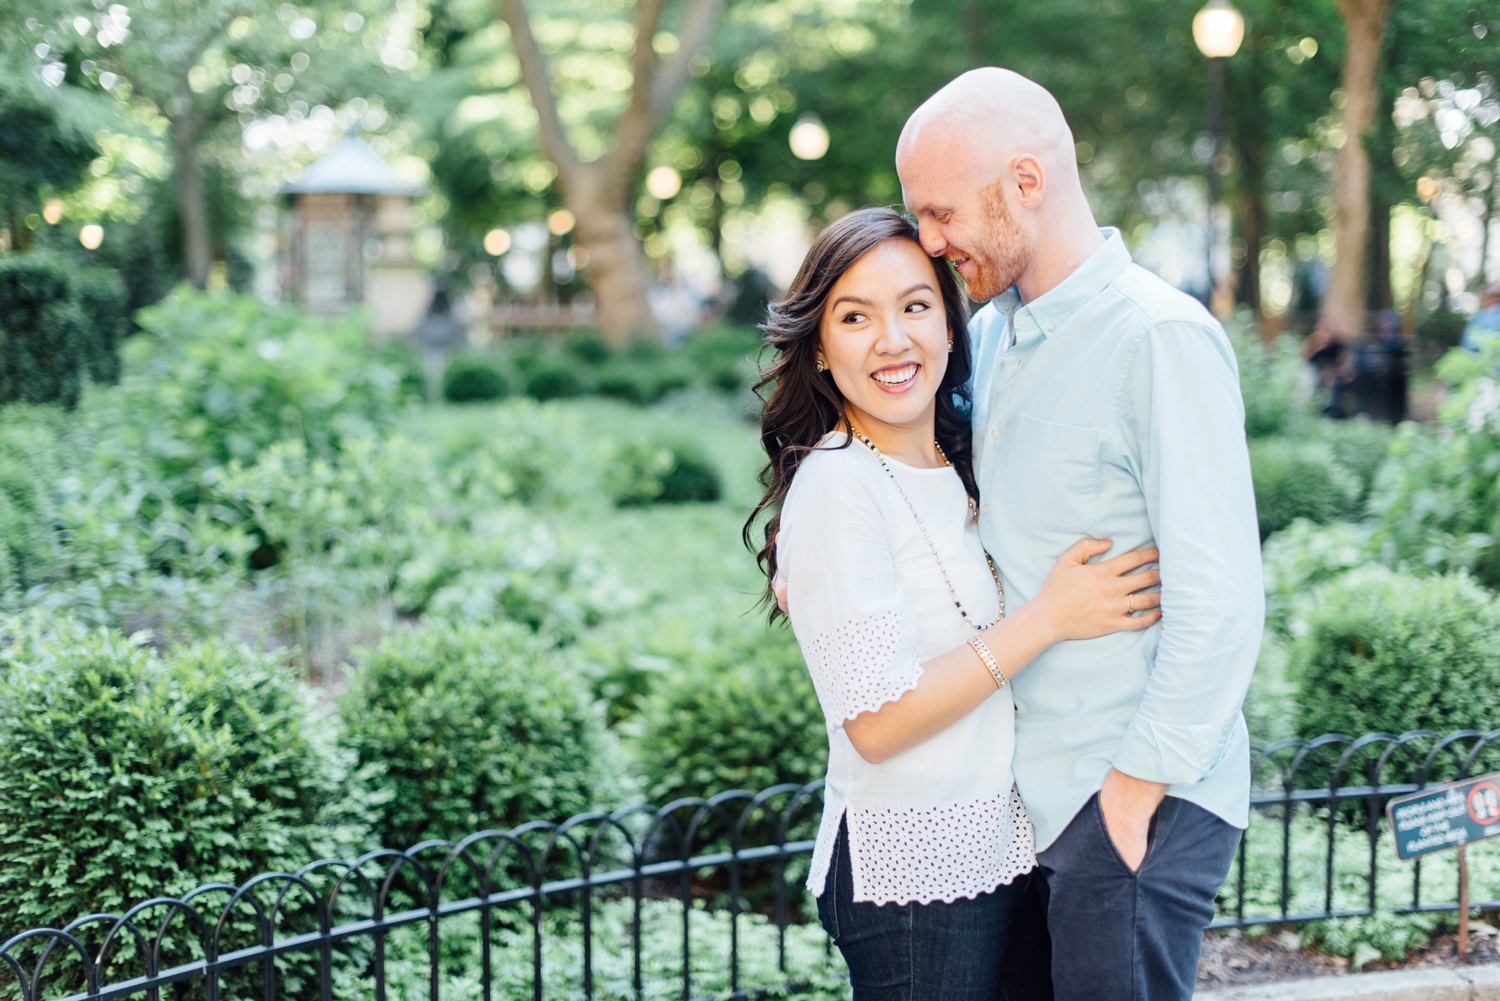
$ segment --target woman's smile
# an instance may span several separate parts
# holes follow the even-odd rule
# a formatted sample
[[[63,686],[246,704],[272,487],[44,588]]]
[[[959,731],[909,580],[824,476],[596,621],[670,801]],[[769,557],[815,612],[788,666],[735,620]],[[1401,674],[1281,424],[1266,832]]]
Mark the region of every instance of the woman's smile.
[[[885,391],[893,393],[903,393],[909,390],[915,383],[915,378],[920,367],[916,362],[908,362],[898,365],[887,366],[873,372],[871,376]]]

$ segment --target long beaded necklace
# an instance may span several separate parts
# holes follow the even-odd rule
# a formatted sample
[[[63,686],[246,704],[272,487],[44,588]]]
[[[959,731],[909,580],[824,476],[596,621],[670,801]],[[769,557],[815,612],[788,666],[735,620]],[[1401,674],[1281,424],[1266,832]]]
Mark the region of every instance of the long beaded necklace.
[[[901,485],[887,459],[875,444],[849,422],[850,433],[861,442],[876,457],[914,518],[925,541],[933,555],[956,609],[977,633],[988,627],[970,618],[968,612],[962,605],[935,545],[919,514]],[[996,622],[1005,615],[1005,596],[1001,579],[993,560],[986,551],[986,560],[995,583],[999,602],[999,611]],[[949,468],[953,465],[935,437],[933,442],[939,456]],[[974,501],[970,498],[970,507],[973,514]]]

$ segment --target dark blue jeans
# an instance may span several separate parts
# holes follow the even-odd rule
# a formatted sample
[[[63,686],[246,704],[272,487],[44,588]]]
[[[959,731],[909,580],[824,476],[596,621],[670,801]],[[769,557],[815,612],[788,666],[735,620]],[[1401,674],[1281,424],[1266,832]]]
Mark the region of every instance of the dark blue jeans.
[[[1203,931],[1214,916],[1214,899],[1232,861],[1242,832],[1214,814],[1182,799],[1167,796],[1153,817],[1146,854],[1138,871],[1129,870],[1107,833],[1096,795],[1089,800],[1053,844],[1039,854],[1037,881],[1051,937],[1053,990],[1058,1001],[1190,1001],[1194,990]]]
[[[843,955],[849,969],[854,1001],[1004,1001],[1000,972],[1014,912],[1030,878],[1026,875],[972,899],[961,898],[949,903],[878,904],[853,901],[852,873],[846,825],[841,824],[822,895],[818,897],[818,917]]]

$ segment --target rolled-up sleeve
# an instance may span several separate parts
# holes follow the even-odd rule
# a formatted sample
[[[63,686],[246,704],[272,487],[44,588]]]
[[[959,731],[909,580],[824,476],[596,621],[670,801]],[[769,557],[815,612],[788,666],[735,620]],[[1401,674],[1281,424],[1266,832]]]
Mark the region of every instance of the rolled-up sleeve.
[[[1241,723],[1241,708],[1257,658],[1264,620],[1264,598],[1256,511],[1244,430],[1244,413],[1233,352],[1223,331],[1205,324],[1179,321],[1156,324],[1140,333],[1116,409],[1124,435],[1134,439],[1136,470],[1145,498],[1148,519],[1161,554],[1162,616],[1158,646],[1142,699],[1113,759],[1114,768],[1137,778],[1169,784],[1193,784],[1215,769]]]

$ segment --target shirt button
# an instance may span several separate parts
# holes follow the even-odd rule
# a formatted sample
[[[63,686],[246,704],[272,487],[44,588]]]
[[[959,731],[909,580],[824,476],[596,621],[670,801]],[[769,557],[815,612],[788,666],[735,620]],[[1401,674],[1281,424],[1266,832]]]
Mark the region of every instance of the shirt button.
[[[989,435],[991,439],[998,439],[999,433],[997,428],[990,428]]]
[[[986,514],[988,509],[986,505],[980,505],[979,511],[981,515]]]
[[[1055,330],[1055,323],[1049,323],[1047,326],[1047,332],[1051,332]]]

